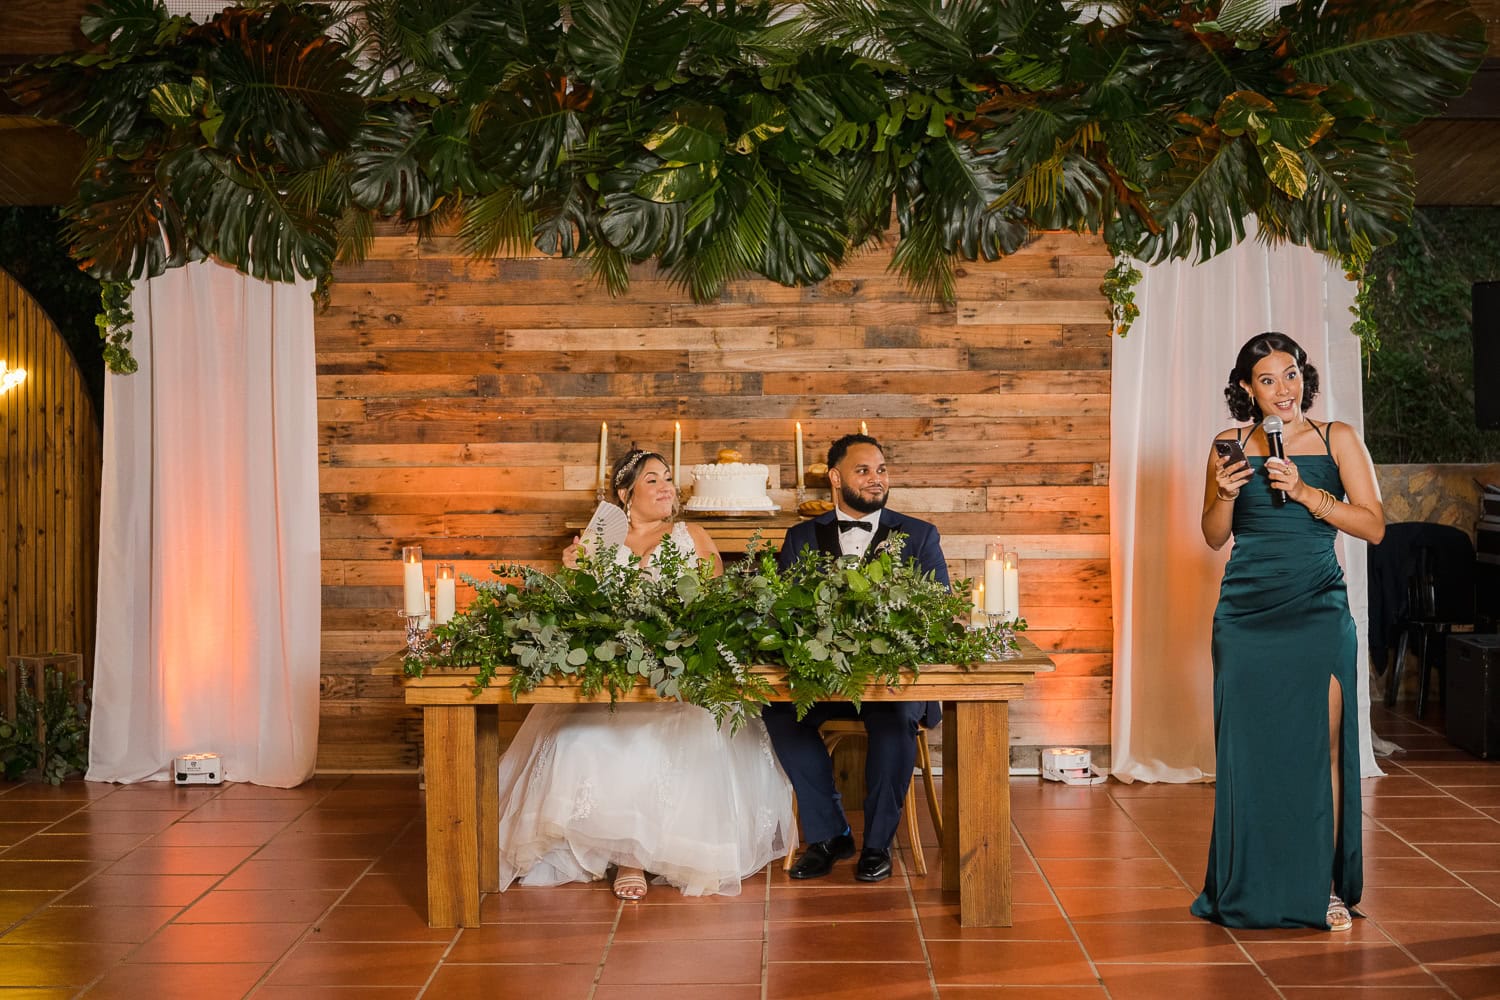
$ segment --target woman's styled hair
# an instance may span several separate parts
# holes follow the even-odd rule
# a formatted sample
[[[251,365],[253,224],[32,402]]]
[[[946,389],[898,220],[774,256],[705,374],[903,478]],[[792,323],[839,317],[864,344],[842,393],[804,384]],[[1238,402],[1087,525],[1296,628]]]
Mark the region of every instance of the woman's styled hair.
[[[1248,383],[1252,381],[1254,367],[1262,359],[1276,352],[1288,354],[1293,358],[1301,373],[1303,390],[1300,407],[1303,411],[1308,410],[1318,395],[1320,385],[1318,371],[1308,360],[1304,349],[1291,338],[1279,332],[1264,332],[1250,339],[1240,350],[1224,391],[1229,410],[1234,419],[1260,421],[1262,414],[1251,394],[1240,385],[1242,381]]]
[[[662,454],[633,447],[629,451],[618,459],[614,464],[611,476],[612,487],[608,499],[617,505],[628,509],[628,499],[622,504],[618,497],[619,491],[624,490],[629,498],[640,476],[645,463],[649,459],[657,459],[671,471],[671,464]]]

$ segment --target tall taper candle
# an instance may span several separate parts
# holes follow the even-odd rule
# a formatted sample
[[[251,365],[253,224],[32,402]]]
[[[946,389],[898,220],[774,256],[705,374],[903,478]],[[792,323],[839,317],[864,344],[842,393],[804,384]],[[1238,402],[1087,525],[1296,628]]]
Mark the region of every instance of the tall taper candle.
[[[680,485],[680,480],[681,446],[682,442],[680,421],[674,423],[674,433],[673,462],[671,472],[674,482]]]
[[[1003,545],[999,542],[987,543],[984,576],[984,611],[988,614],[1001,614],[1004,608]]]
[[[409,616],[420,616],[425,611],[425,592],[421,546],[403,546],[403,610]]]
[[[601,421],[598,470],[598,490],[607,492],[608,485],[607,480],[608,471],[607,456],[608,439],[607,422]]]
[[[439,563],[436,570],[435,591],[435,605],[434,624],[447,624],[456,614],[456,582],[454,565],[450,563]]]
[[[800,422],[796,422],[795,429],[796,488],[801,490],[804,486],[804,458],[802,428]]]

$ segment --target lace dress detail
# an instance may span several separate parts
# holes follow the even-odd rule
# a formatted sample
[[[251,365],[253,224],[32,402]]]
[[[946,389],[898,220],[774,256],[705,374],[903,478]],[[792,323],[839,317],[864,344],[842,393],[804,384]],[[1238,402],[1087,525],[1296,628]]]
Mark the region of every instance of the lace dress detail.
[[[500,762],[500,884],[551,885],[602,878],[611,864],[642,868],[688,895],[739,894],[741,881],[785,853],[796,843],[791,791],[759,717],[749,718],[735,734],[718,727],[709,712],[692,705],[671,702],[615,705],[534,706]],[[698,558],[690,531],[679,521],[669,536],[692,565]],[[642,560],[643,572],[654,573],[653,551]],[[628,551],[616,557],[629,562]]]

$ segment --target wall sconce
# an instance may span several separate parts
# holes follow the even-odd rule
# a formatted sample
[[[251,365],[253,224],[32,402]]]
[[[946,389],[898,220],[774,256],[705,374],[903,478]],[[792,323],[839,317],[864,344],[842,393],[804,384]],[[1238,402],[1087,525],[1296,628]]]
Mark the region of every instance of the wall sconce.
[[[25,369],[18,368],[14,369],[7,369],[5,361],[0,361],[0,395],[21,384],[28,377]]]

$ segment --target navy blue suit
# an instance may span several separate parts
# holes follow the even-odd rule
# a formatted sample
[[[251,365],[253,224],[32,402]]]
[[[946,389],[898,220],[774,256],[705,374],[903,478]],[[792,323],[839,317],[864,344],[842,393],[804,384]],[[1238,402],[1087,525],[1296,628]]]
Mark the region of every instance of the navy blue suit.
[[[888,849],[898,827],[916,756],[915,737],[918,725],[935,726],[942,717],[938,702],[865,702],[858,712],[850,702],[816,702],[800,722],[793,704],[784,702],[768,704],[762,713],[772,744],[795,791],[805,842],[819,842],[841,834],[848,826],[834,782],[832,761],[817,731],[821,723],[833,719],[861,719],[867,731],[865,823],[863,847]],[[902,556],[912,559],[946,585],[950,581],[935,525],[885,509],[866,554],[872,554],[892,531],[905,534]],[[836,555],[841,553],[836,515],[832,512],[790,528],[777,559],[782,569],[790,565],[805,547]]]

